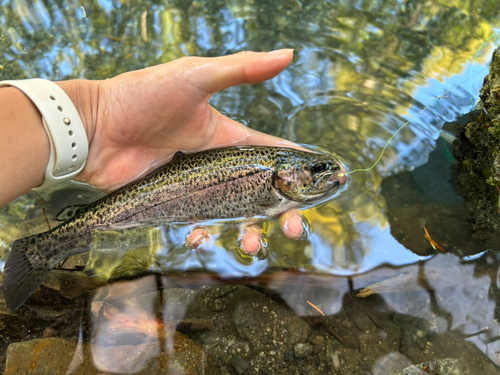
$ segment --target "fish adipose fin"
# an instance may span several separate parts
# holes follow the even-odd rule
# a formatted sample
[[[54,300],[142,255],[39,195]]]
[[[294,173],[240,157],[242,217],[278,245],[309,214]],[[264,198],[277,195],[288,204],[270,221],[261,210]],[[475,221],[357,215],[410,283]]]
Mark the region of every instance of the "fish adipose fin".
[[[28,237],[13,242],[12,246],[12,250],[8,259],[5,265],[3,279],[5,300],[9,308],[14,311],[26,301],[30,296],[42,283],[51,270],[48,266],[43,268],[35,268],[27,257],[26,250],[28,247]]]

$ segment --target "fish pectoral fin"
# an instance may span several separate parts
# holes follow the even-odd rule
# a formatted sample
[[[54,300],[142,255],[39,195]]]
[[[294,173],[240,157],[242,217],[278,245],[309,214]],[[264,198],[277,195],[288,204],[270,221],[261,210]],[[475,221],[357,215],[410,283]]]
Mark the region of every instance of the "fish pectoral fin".
[[[42,283],[51,270],[50,266],[46,263],[44,267],[36,268],[34,267],[28,258],[27,250],[29,243],[26,239],[21,239],[13,242],[12,250],[5,265],[3,279],[5,300],[9,308],[14,311],[25,302]]]
[[[63,208],[55,215],[54,220],[59,221],[64,221],[69,219],[75,216],[80,212],[81,212],[84,207],[86,207],[86,205],[71,205]]]
[[[255,201],[253,202],[254,204],[264,208],[273,208],[278,206],[281,202],[281,200],[277,199],[275,200],[267,200]]]

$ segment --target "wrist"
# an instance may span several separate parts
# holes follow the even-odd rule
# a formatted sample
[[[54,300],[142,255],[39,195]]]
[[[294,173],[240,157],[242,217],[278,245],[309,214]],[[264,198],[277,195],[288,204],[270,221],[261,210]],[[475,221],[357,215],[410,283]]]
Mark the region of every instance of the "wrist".
[[[62,88],[69,97],[77,110],[84,126],[89,146],[91,144],[95,131],[95,125],[97,121],[97,115],[100,86],[100,81],[85,80],[81,79],[74,80],[54,82]]]

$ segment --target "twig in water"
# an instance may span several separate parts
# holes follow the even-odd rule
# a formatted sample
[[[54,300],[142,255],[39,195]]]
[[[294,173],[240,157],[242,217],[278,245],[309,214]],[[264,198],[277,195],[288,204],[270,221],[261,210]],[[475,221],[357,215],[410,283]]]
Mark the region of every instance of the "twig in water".
[[[325,314],[316,306],[309,301],[305,301],[311,306],[322,315],[325,316]]]
[[[424,226],[424,230],[425,232],[424,237],[429,241],[434,250],[436,250],[436,247],[440,249],[440,250],[444,252],[444,249],[435,241],[431,238],[426,228]]]
[[[338,341],[345,345],[344,341],[340,335],[339,335],[331,328],[324,322],[323,322],[321,318],[316,316],[309,316],[305,318],[315,324],[321,325],[329,334],[337,338]]]

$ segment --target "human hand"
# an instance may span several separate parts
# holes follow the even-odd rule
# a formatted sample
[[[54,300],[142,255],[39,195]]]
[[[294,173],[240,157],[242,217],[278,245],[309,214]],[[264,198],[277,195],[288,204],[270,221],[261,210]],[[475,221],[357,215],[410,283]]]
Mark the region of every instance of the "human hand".
[[[241,145],[259,145],[299,147],[290,142],[252,130],[224,116],[208,104],[208,100],[216,92],[228,87],[244,83],[257,83],[274,77],[290,63],[293,55],[291,50],[281,50],[274,53],[263,53],[245,52],[217,58],[186,57],[164,64],[126,73],[104,81],[86,81],[97,85],[98,101],[92,111],[92,123],[88,131],[90,148],[86,166],[76,179],[95,186],[102,190],[111,191],[147,173],[157,164],[170,159],[176,151],[182,150],[187,153],[219,147]]]
[[[186,57],[164,64],[126,73],[104,81],[79,81],[83,84],[91,85],[90,91],[95,99],[88,100],[89,105],[82,116],[89,139],[89,151],[86,166],[76,179],[91,184],[104,191],[111,191],[147,173],[158,163],[168,160],[179,150],[189,153],[206,149],[240,145],[264,145],[301,148],[291,142],[250,129],[226,117],[209,105],[208,101],[213,94],[228,87],[244,83],[257,83],[274,77],[290,63],[293,56],[292,50],[280,50],[269,53],[244,52],[228,56],[213,58]],[[295,211],[282,216],[281,227],[288,237],[296,239],[302,235],[303,229],[301,214]],[[261,233],[253,227],[243,230],[241,242],[243,248],[250,253],[256,252],[259,246]],[[200,240],[200,232],[190,234]]]

